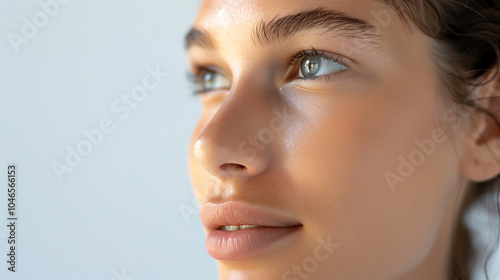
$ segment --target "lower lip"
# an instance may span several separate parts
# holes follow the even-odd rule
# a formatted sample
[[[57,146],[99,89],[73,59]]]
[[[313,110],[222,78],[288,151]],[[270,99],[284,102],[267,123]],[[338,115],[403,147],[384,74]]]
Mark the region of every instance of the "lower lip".
[[[217,230],[213,231],[207,236],[206,245],[208,253],[214,258],[220,260],[238,260],[250,258],[260,253],[282,239],[298,231],[302,226],[295,226],[293,227],[261,227],[251,228],[229,232],[231,231]]]

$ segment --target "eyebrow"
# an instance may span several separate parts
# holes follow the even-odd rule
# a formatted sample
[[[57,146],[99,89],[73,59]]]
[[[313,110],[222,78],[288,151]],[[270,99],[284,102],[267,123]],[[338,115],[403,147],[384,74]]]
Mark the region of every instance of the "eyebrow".
[[[185,39],[185,45],[186,49],[188,49],[192,46],[196,45],[201,47],[204,48],[210,49],[214,49],[216,48],[211,36],[208,32],[203,29],[201,29],[191,28],[189,32],[186,34]]]
[[[355,39],[361,39],[369,43],[376,43],[369,37],[379,36],[374,32],[375,26],[364,20],[357,18],[351,17],[339,11],[322,8],[315,8],[317,9],[302,11],[295,14],[286,15],[281,17],[275,16],[269,23],[262,20],[254,26],[251,33],[251,37],[254,43],[263,46],[276,44],[286,40],[299,33],[309,31],[321,32],[321,36],[330,33],[337,32],[336,36],[340,36]],[[216,46],[212,37],[206,30],[193,28],[185,35],[185,45],[187,49],[195,45],[203,48],[216,49]]]

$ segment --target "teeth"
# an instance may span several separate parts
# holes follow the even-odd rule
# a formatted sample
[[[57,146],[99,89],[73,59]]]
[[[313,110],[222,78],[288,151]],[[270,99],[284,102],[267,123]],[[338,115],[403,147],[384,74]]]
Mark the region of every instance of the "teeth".
[[[229,231],[236,231],[240,229],[240,226],[225,226],[221,228],[222,230]]]
[[[259,227],[261,226],[253,225],[244,225],[240,226],[240,229],[245,229]]]
[[[221,227],[221,230],[228,231],[234,231],[246,229],[258,227],[261,227],[257,225],[243,225],[239,226],[235,225],[228,225],[230,226],[225,226]]]

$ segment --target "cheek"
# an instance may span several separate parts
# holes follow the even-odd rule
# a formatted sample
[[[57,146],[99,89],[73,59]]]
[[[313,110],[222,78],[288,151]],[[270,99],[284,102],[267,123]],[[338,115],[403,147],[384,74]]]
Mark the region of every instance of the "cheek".
[[[362,263],[371,274],[378,272],[382,275],[394,267],[404,268],[420,261],[432,246],[442,220],[447,202],[456,178],[454,157],[447,141],[438,143],[433,140],[434,130],[438,128],[436,118],[439,114],[436,106],[435,93],[432,87],[422,89],[415,85],[415,91],[398,92],[397,87],[376,92],[356,93],[356,96],[335,101],[348,106],[335,106],[335,110],[326,110],[309,128],[289,166],[297,183],[300,199],[296,204],[302,208],[297,212],[304,213],[302,220],[310,222],[311,238],[331,234],[342,247],[338,255],[346,266]],[[402,157],[412,165],[407,173],[398,174]],[[390,172],[404,180],[392,186],[386,176]]]

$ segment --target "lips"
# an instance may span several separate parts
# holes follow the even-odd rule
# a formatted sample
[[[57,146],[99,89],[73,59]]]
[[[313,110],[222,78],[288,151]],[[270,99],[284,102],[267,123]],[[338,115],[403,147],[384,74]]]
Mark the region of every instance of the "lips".
[[[207,250],[210,255],[216,259],[223,260],[237,260],[249,258],[257,255],[272,247],[280,241],[284,241],[289,236],[299,231],[302,227],[301,223],[295,219],[277,211],[241,202],[230,201],[216,204],[212,203],[207,203],[201,210],[201,220],[203,224],[209,231],[206,242]]]

